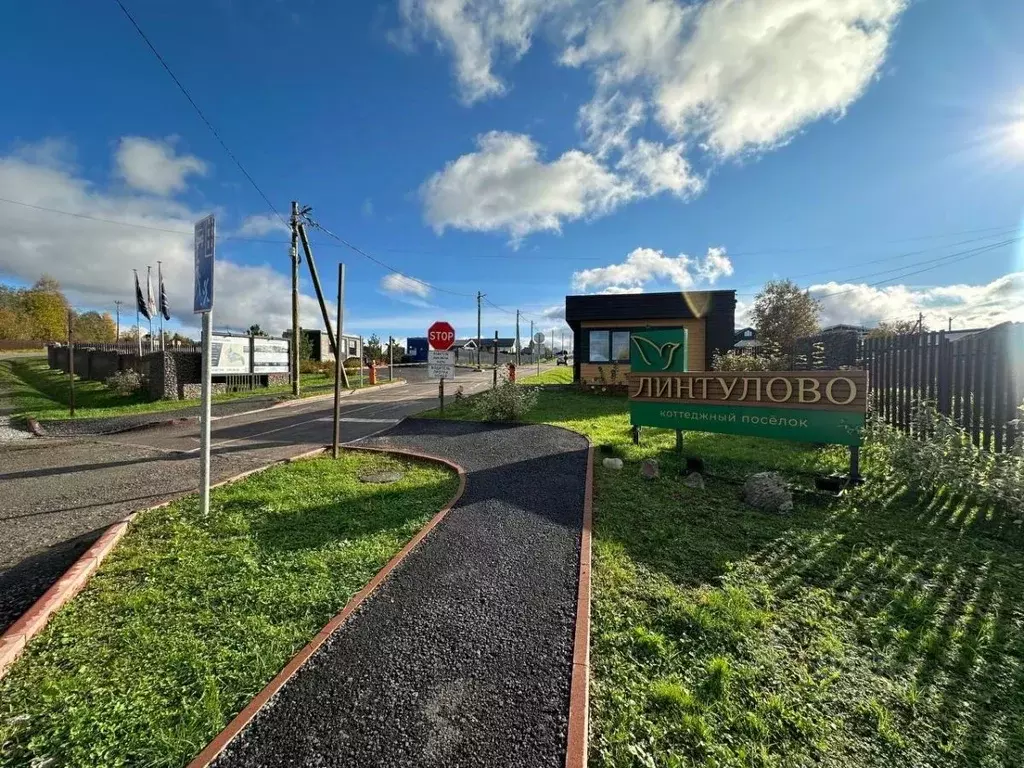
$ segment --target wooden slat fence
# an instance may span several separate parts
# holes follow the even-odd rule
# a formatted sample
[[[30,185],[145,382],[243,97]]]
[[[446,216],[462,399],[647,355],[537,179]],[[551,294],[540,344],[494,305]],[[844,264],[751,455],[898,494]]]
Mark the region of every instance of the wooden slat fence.
[[[888,423],[906,431],[911,430],[913,405],[919,401],[931,401],[941,413],[951,417],[970,434],[974,443],[984,449],[999,452],[1009,449],[1023,430],[1008,423],[1018,418],[1018,408],[1024,400],[1024,324],[1006,323],[990,329],[953,340],[943,331],[865,339],[861,355],[867,371],[877,413]]]

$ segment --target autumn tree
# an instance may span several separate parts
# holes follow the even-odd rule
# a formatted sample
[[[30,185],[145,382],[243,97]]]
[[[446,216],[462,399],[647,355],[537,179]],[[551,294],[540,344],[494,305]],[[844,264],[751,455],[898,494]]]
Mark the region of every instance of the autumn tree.
[[[75,341],[104,343],[116,341],[116,325],[109,313],[101,313],[90,311],[77,316],[75,320]]]
[[[767,282],[755,299],[752,315],[759,341],[775,344],[787,356],[792,356],[797,338],[814,335],[819,329],[820,303],[791,280],[775,280]]]
[[[36,339],[44,341],[58,341],[66,339],[69,304],[56,280],[44,274],[32,287],[24,293],[23,304],[32,327],[32,336]]]
[[[869,331],[866,338],[881,338],[898,335],[912,334],[921,331],[928,331],[927,327],[923,322],[919,325],[918,320],[904,320],[881,321],[877,327]]]

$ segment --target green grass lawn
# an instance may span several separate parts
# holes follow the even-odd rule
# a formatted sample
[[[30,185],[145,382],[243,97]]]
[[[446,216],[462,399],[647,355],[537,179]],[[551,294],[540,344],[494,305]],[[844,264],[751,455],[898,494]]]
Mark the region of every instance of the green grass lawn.
[[[573,381],[573,368],[570,366],[557,366],[540,374],[529,375],[519,379],[519,383],[530,385],[563,384],[571,384]],[[525,373],[531,369],[527,366],[523,366],[519,370]]]
[[[70,386],[67,375],[47,367],[45,357],[0,359],[0,392],[7,391],[7,397],[13,405],[15,415],[34,417],[41,421],[69,418]],[[200,399],[172,401],[167,400],[149,401],[142,392],[125,397],[109,389],[103,382],[85,381],[76,378],[75,388],[76,408],[75,418],[89,418],[175,411],[199,405]],[[281,399],[290,399],[291,384],[284,384],[252,390],[214,395],[213,403],[256,397],[276,396]],[[333,387],[334,377],[316,373],[301,375],[302,396],[307,397],[328,393]],[[352,387],[359,387],[359,379],[357,375],[350,379]]]
[[[445,468],[348,451],[337,462],[323,458],[284,465],[213,492],[210,517],[202,520],[195,497],[143,514],[79,596],[60,611],[0,684],[0,766],[29,766],[37,758],[54,757],[56,766],[184,766],[455,493],[458,478]],[[405,471],[404,479],[389,485],[360,484],[358,474],[388,469]]]
[[[1024,746],[1024,542],[1017,524],[996,511],[973,508],[944,495],[915,496],[865,457],[868,484],[840,498],[798,492],[794,514],[772,517],[742,503],[738,481],[751,472],[775,468],[806,487],[806,472],[830,472],[844,467],[845,452],[784,442],[702,433],[686,433],[686,453],[702,457],[712,477],[704,490],[689,489],[678,480],[673,431],[646,430],[641,446],[632,446],[624,398],[544,390],[528,420],[562,425],[589,435],[602,449],[595,468],[591,720],[590,765],[596,768],[711,766],[1018,766]],[[659,458],[663,476],[652,482],[639,477],[640,460]],[[599,459],[607,452],[625,459],[623,471],[604,469]],[[449,418],[473,418],[465,401],[445,412]]]

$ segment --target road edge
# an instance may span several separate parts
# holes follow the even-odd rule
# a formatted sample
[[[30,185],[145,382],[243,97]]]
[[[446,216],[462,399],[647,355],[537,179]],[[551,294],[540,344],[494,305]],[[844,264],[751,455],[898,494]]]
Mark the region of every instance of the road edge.
[[[399,456],[405,458],[442,464],[457,472],[459,484],[454,496],[445,504],[367,584],[350,599],[343,609],[326,624],[310,642],[299,651],[271,681],[231,721],[189,764],[186,768],[207,768],[248,725],[256,715],[303,666],[340,626],[344,624],[359,607],[407,556],[444,518],[451,509],[461,500],[466,488],[466,470],[452,461],[412,450],[383,448],[345,444],[345,449]]]
[[[149,511],[163,508],[195,492],[189,492],[175,495],[158,504],[135,511],[108,527],[100,536],[64,573],[61,577],[12,624],[0,636],[0,680],[4,677],[30,641],[44,630],[52,616],[82,590],[103,561],[116,546],[137,516]],[[212,484],[211,489],[234,483],[278,465],[322,454],[326,449],[322,447],[237,474]]]
[[[26,418],[29,429],[35,436],[58,439],[116,435],[143,430],[177,425],[199,421],[199,416],[183,416],[158,419],[128,426],[124,428],[97,432],[84,432],[67,436],[63,435],[50,435],[46,430],[46,421],[41,422],[31,416]],[[251,415],[282,408],[292,407],[334,399],[333,391],[304,398],[279,400],[268,406],[240,412],[211,417],[211,422]],[[406,385],[407,381],[402,379],[354,389],[342,390],[341,395],[342,399],[360,393]],[[151,412],[156,416],[170,416],[176,412],[173,410]],[[115,419],[122,417],[94,417],[98,419],[104,418]],[[53,421],[66,422],[66,418]]]
[[[593,502],[594,444],[586,435],[588,450],[582,529],[581,536],[577,602],[570,696],[565,768],[586,768],[589,742],[589,699],[592,546]]]

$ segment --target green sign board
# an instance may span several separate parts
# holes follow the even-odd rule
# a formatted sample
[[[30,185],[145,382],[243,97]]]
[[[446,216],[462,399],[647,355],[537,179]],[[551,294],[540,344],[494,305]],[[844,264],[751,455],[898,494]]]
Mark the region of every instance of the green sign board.
[[[671,429],[737,434],[805,442],[859,446],[866,416],[867,380],[864,371],[718,372],[691,372],[687,370],[688,338],[684,328],[661,328],[632,332],[630,342],[629,393],[632,425]]]
[[[632,401],[631,406],[631,423],[635,426],[645,426],[681,430],[735,434],[814,443],[849,445],[860,445],[860,430],[864,427],[865,415],[855,412],[733,405],[715,405],[646,401]]]
[[[630,354],[630,373],[646,373],[687,372],[688,344],[686,330],[681,327],[671,329],[655,329],[631,333]]]

